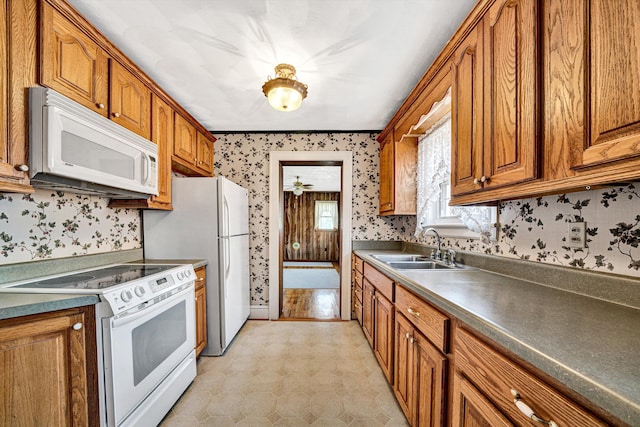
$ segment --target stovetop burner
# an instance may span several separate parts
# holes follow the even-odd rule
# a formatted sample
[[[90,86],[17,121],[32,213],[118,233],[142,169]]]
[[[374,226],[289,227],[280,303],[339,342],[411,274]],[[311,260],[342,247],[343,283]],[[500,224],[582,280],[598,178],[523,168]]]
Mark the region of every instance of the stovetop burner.
[[[99,269],[72,274],[40,281],[36,281],[16,286],[14,288],[49,289],[82,289],[95,290],[104,289],[171,269],[176,265],[130,265],[122,264]]]

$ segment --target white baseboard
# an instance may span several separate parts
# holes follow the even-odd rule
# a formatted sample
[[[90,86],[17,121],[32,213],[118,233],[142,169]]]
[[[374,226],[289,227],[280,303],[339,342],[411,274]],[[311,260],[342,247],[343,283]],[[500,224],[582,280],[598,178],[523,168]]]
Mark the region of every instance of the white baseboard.
[[[258,320],[268,320],[269,318],[269,306],[263,306],[253,305],[251,306],[250,307],[250,314],[249,319]]]

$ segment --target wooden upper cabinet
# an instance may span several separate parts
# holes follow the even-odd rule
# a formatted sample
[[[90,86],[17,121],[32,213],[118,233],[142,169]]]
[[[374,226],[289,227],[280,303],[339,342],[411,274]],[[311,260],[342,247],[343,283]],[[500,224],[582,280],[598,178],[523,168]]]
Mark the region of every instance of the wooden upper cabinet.
[[[40,50],[41,62],[41,72],[40,81],[42,85],[49,87],[94,111],[104,116],[108,115],[108,68],[109,58],[104,50],[77,27],[70,22],[50,5],[45,2],[41,2],[41,46]]]
[[[214,165],[213,166],[214,152],[213,141],[209,139],[202,133],[198,131],[197,136],[197,164],[196,166],[204,171],[206,175],[211,176],[213,175],[213,171]]]
[[[580,10],[581,14],[587,11],[588,20],[578,15],[584,26],[583,30],[586,35],[585,52],[587,62],[585,100],[590,115],[585,133],[584,143],[577,142],[574,146],[572,166],[576,168],[592,166],[640,155],[640,64],[640,3],[635,0],[619,0],[614,2],[608,1],[587,1],[587,7]]]
[[[456,195],[508,185],[538,178],[538,74],[538,0],[502,0],[494,3],[455,51],[452,60],[453,87],[452,96],[452,195]]]
[[[170,208],[171,204],[171,155],[173,146],[174,132],[174,111],[169,105],[153,93],[151,107],[151,140],[158,145],[158,196],[152,196],[152,201],[166,205]]]
[[[483,86],[482,77],[482,28],[478,26],[471,31],[453,55],[452,68],[452,163],[451,167],[452,181],[452,195],[469,192],[479,188],[473,181],[482,176],[483,150],[483,117],[482,90]]]
[[[135,76],[121,65],[115,61],[111,61],[110,86],[110,118],[115,122],[147,139],[150,139],[151,133],[150,123],[151,115],[151,93],[149,88]]]
[[[394,132],[390,132],[381,145],[380,150],[380,215],[416,215],[416,201],[417,137],[404,138],[398,142],[394,140]]]
[[[197,133],[195,127],[188,121],[178,114],[175,114],[175,134],[173,150],[173,158],[176,158],[186,164],[195,166],[197,155]]]

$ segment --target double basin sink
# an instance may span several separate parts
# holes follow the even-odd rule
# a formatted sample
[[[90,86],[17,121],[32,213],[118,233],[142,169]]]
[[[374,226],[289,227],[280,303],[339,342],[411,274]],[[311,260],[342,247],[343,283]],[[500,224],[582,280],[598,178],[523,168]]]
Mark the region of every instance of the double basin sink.
[[[386,254],[382,255],[372,255],[372,257],[386,264],[390,267],[397,270],[441,270],[464,269],[468,269],[471,268],[460,264],[446,263],[423,255],[401,254]]]

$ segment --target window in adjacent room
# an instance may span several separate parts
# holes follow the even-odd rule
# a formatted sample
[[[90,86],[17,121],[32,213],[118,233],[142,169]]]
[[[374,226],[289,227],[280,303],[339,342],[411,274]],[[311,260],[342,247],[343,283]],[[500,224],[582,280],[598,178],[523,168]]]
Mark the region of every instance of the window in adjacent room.
[[[316,230],[328,230],[330,231],[338,229],[338,201],[315,201],[315,226]]]

